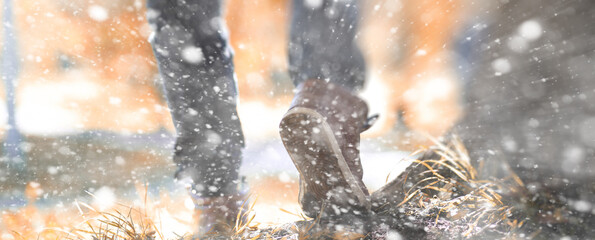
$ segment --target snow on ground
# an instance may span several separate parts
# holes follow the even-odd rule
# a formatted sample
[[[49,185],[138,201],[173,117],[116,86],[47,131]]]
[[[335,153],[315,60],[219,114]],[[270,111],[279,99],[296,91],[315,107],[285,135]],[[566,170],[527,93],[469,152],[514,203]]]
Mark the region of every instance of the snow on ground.
[[[280,180],[286,179],[288,177],[297,179],[298,173],[290,158],[279,139],[274,139],[263,142],[247,142],[247,147],[244,153],[244,162],[241,171],[245,176],[264,175],[262,176],[278,175]],[[361,148],[362,150],[361,154],[362,164],[364,171],[364,182],[371,191],[373,191],[381,187],[386,183],[387,179],[392,180],[411,163],[407,161],[402,161],[410,154],[407,152],[378,150],[374,141],[363,141]]]
[[[19,130],[27,134],[39,135],[48,134],[58,134],[56,135],[71,134],[81,132],[82,117],[76,110],[74,100],[83,100],[95,97],[98,93],[101,86],[89,81],[81,80],[73,80],[75,81],[52,82],[40,82],[33,84],[24,85],[20,92],[20,97],[17,101],[16,117]],[[63,103],[67,100],[71,100],[68,106]]]
[[[299,214],[299,206],[297,202],[297,189],[298,173],[283,146],[278,134],[278,125],[288,106],[277,102],[253,101],[240,102],[239,113],[242,120],[247,146],[244,152],[244,163],[241,171],[248,179],[256,195],[261,195],[254,208],[256,215],[255,221],[264,224],[296,221],[301,219],[280,209]],[[80,78],[76,78],[59,82],[40,81],[21,85],[18,95],[17,116],[17,127],[25,134],[35,136],[67,136],[93,130],[81,124],[86,114],[77,110],[84,103],[98,103],[113,119],[118,119],[125,125],[125,121],[142,122],[145,115],[131,113],[120,116],[127,97],[117,95],[102,97],[105,93],[97,83]],[[361,155],[364,172],[364,181],[370,190],[374,191],[384,185],[389,175],[394,178],[407,166],[406,162],[399,161],[409,153],[387,149],[370,137],[362,142]],[[113,186],[103,187],[93,192],[96,198],[105,203],[112,203],[115,197],[113,192],[120,186]],[[0,104],[0,120],[2,125],[6,124],[5,104]],[[370,104],[379,108],[372,108],[371,113],[376,113],[386,107],[377,101]],[[129,164],[129,160],[116,156],[115,162],[120,166]],[[169,183],[154,183],[154,184],[173,187],[173,178],[160,179]],[[154,145],[149,148],[167,152],[167,146]],[[148,133],[144,138],[140,132],[138,141],[146,142],[151,138]],[[169,170],[151,173],[167,176],[173,175]],[[71,166],[67,159],[54,163],[66,166]],[[277,186],[269,190],[275,193],[271,196],[267,195],[266,187]],[[108,138],[104,139],[108,145],[117,143],[113,139]],[[172,164],[165,153],[163,164]],[[95,203],[99,209],[105,209],[110,207]],[[138,117],[130,121],[130,114]],[[89,101],[89,99],[104,99],[101,101]],[[381,86],[374,86],[370,88],[381,89]],[[171,190],[178,193],[184,189]],[[103,157],[97,155],[99,162]],[[124,133],[115,131],[115,135]],[[51,165],[48,169],[55,169]]]

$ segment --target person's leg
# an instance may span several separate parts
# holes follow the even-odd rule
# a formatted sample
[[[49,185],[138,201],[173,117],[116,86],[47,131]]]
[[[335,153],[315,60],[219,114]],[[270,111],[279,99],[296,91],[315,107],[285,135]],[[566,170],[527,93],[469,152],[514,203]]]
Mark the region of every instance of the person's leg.
[[[359,156],[359,134],[366,129],[368,109],[366,103],[354,93],[363,87],[365,76],[365,67],[364,60],[356,42],[358,16],[357,1],[336,1],[332,0],[316,1],[293,0],[292,7],[289,53],[289,70],[293,81],[297,88],[297,92],[289,110],[282,120],[280,126],[280,134],[292,160],[300,173],[300,188],[299,201],[306,215],[331,220],[340,215],[348,214],[358,216],[365,216],[370,208],[367,190],[362,180],[363,173]],[[347,221],[360,218],[342,217]]]
[[[167,99],[177,133],[175,146],[174,161],[179,168],[176,174],[177,180],[186,181],[192,185],[191,194],[203,203],[217,197],[228,197],[237,195],[239,169],[244,140],[239,119],[236,110],[236,101],[237,93],[232,60],[233,53],[228,43],[224,21],[221,15],[221,1],[215,0],[148,0],[148,19],[155,32],[151,40],[161,76],[163,80]]]
[[[209,197],[233,192],[237,183],[240,156],[243,145],[243,137],[239,120],[236,110],[236,89],[232,59],[232,51],[227,42],[221,10],[220,2],[215,0],[172,1],[158,0],[149,0],[149,19],[156,29],[152,42],[162,78],[164,82],[165,91],[177,133],[174,160],[180,168],[176,175],[177,179],[189,178],[194,181],[197,195]]]
[[[320,79],[335,83],[352,91],[360,90],[363,86],[365,79],[365,64],[363,56],[357,44],[358,24],[359,17],[357,0],[343,0],[339,1],[329,0],[310,1],[306,0],[293,0],[292,4],[289,51],[289,71],[295,86],[309,79]]]

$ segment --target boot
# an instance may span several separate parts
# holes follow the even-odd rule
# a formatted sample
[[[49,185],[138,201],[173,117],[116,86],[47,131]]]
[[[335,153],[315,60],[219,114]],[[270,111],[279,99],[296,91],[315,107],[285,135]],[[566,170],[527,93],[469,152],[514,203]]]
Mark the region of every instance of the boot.
[[[235,231],[236,224],[241,225],[246,223],[248,208],[247,197],[243,194],[239,193],[227,196],[209,197],[195,197],[191,192],[191,196],[195,205],[195,220],[197,223],[197,228],[195,231],[195,237],[202,239],[209,236],[213,237],[218,235],[227,236]]]
[[[300,179],[299,202],[306,216],[314,218],[320,216],[324,218],[348,214],[359,215],[367,215],[370,209],[369,194],[362,180],[363,172],[360,161],[359,152],[360,133],[370,127],[367,120],[368,108],[364,101],[340,86],[320,80],[307,80],[298,86],[298,91],[295,96],[289,110],[282,119],[280,125],[280,134],[284,145],[299,172]]]

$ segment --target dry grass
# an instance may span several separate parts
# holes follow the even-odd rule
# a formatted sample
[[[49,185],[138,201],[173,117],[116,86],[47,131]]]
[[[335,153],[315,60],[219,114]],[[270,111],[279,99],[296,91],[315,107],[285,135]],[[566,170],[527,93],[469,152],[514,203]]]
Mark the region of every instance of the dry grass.
[[[412,164],[405,173],[405,177],[401,179],[404,191],[404,198],[401,202],[391,206],[384,206],[384,213],[399,214],[399,211],[419,219],[432,219],[426,223],[430,229],[435,229],[435,234],[448,234],[450,229],[452,233],[460,233],[460,237],[468,238],[481,235],[487,229],[498,231],[504,235],[512,236],[523,225],[523,221],[513,218],[515,208],[508,203],[501,194],[521,190],[523,186],[522,182],[512,171],[510,178],[499,182],[480,179],[476,170],[471,164],[467,151],[459,139],[455,137],[449,142],[444,144],[434,139],[434,146],[416,151],[411,156],[422,156],[411,160]]]
[[[155,203],[149,200],[146,187],[137,186],[137,193],[142,196],[143,202],[142,207],[136,207],[120,203],[115,204],[118,205],[109,211],[99,211],[88,204],[76,201],[75,204],[80,215],[83,219],[82,222],[67,232],[65,236],[60,237],[59,239],[82,239],[105,240],[130,239],[166,239],[162,233],[163,228],[161,224],[162,220],[154,209],[158,209]],[[89,193],[94,198],[93,194]]]
[[[381,209],[377,215],[388,214],[413,217],[425,227],[425,234],[434,238],[472,238],[484,236],[495,236],[514,239],[518,231],[524,224],[507,196],[523,189],[523,184],[518,177],[512,173],[508,179],[498,182],[480,179],[470,160],[466,150],[459,140],[455,139],[447,143],[435,142],[434,146],[416,151],[413,156],[422,154],[400,177],[404,176],[404,196],[401,201],[393,202]],[[127,239],[190,239],[194,237],[189,233],[172,237],[164,236],[164,221],[154,209],[158,209],[159,205],[147,199],[146,190],[138,186],[139,196],[144,196],[143,207],[120,204],[115,208],[108,211],[100,211],[86,203],[78,202],[76,206],[82,221],[69,228],[48,227],[41,231],[25,233],[12,232],[13,239],[93,239],[104,240]],[[253,210],[256,200],[249,204],[247,200],[242,206],[248,211],[240,211],[242,215],[238,214],[236,223],[226,233],[212,234],[207,238],[222,239],[359,239],[364,238],[375,239],[370,235],[364,236],[348,229],[341,231],[332,231],[320,224],[319,218],[311,219],[300,213],[295,213],[281,209],[281,211],[301,217],[301,221],[266,227],[262,227],[253,222],[254,218]]]
[[[81,203],[79,204],[91,212],[96,217],[87,218],[82,226],[74,229],[65,239],[82,239],[105,240],[134,240],[167,239],[162,233],[163,227],[156,224],[156,217],[149,214],[146,209],[147,203],[147,199],[145,196],[145,209],[122,206],[129,209],[126,213],[121,212],[117,209],[110,212],[100,212],[85,204]],[[258,225],[252,222],[254,218],[253,210],[256,200],[249,204],[248,196],[240,208],[245,210],[239,210],[234,226],[229,226],[229,230],[224,233],[207,233],[208,238],[217,238],[224,237],[230,239],[251,239],[246,237],[258,228]],[[197,239],[190,233],[177,236],[171,239]],[[83,210],[79,208],[82,215]]]

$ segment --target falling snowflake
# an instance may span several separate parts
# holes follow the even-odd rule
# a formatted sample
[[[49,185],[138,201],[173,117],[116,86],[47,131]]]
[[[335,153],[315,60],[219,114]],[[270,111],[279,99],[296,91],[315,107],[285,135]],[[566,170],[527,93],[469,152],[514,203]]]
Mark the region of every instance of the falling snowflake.
[[[185,47],[182,51],[182,58],[187,62],[193,64],[198,64],[202,62],[204,58],[201,48],[194,46],[187,46],[189,47]]]
[[[98,22],[102,22],[108,19],[109,18],[109,14],[107,9],[104,7],[97,5],[93,5],[88,8],[88,13],[90,18]]]

